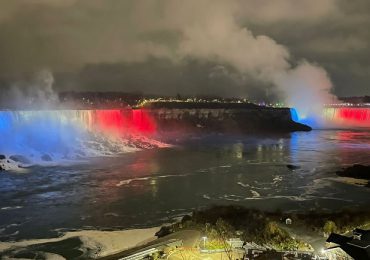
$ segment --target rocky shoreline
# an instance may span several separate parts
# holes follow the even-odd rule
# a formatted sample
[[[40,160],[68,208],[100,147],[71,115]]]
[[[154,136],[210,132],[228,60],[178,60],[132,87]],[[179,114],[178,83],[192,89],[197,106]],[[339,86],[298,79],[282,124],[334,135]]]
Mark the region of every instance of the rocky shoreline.
[[[341,177],[347,177],[359,180],[366,180],[367,182],[367,184],[363,186],[370,188],[370,166],[363,165],[359,164],[355,164],[352,166],[348,167],[336,172],[337,175]]]

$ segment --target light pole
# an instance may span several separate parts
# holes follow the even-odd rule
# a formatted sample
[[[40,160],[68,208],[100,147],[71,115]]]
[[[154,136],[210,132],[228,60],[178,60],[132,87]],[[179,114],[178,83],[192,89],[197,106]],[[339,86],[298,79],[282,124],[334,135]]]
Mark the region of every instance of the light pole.
[[[202,237],[203,241],[203,246],[205,250],[206,245],[206,241],[207,237],[205,236]]]

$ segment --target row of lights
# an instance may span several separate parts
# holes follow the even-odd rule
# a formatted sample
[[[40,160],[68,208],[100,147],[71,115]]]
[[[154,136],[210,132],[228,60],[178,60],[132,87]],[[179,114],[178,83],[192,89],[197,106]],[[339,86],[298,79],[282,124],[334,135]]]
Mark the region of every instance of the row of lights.
[[[370,106],[370,103],[333,103],[331,104],[327,104],[324,106],[335,107],[365,107]]]
[[[162,98],[158,98],[156,99],[143,99],[139,104],[139,106],[143,106],[147,103],[164,102],[191,102],[208,103],[212,103],[210,102],[217,103],[237,103],[241,104],[243,103],[247,104],[254,103],[246,99],[238,100],[234,100],[228,101],[230,100],[224,100],[216,99],[210,100],[195,98],[189,98],[185,100],[181,100],[173,98],[167,98],[169,99]],[[284,103],[280,102],[274,103],[256,102],[254,102],[260,106],[280,107],[284,107],[285,105]]]

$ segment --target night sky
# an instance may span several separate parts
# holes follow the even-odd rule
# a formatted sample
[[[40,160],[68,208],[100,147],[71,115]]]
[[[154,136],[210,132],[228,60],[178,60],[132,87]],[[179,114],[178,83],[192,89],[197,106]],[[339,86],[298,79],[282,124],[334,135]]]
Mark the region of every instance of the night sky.
[[[165,0],[161,1],[137,0],[0,0],[0,87],[5,89],[15,85],[27,88],[30,77],[41,70],[48,70],[54,75],[54,90],[67,90],[120,91],[127,92],[138,91],[155,94],[181,94],[185,95],[206,94],[259,98],[267,95],[276,96],[291,89],[283,86],[292,82],[297,83],[297,77],[314,68],[313,73],[325,81],[325,90],[331,87],[329,77],[333,87],[330,91],[339,96],[370,95],[370,53],[369,49],[370,31],[370,0],[230,0],[226,1],[218,0]]]

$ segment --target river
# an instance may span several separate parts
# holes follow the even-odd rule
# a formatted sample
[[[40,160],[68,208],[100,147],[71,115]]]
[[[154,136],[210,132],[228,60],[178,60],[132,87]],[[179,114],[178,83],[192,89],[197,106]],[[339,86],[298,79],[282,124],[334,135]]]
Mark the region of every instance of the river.
[[[34,166],[22,172],[0,172],[0,241],[7,241],[55,236],[61,231],[81,229],[103,229],[108,230],[155,226],[171,221],[175,218],[190,212],[194,209],[216,204],[235,204],[267,210],[301,211],[312,210],[338,210],[344,208],[364,208],[370,204],[370,189],[342,182],[334,172],[342,167],[356,163],[370,164],[370,131],[334,130],[316,130],[309,132],[298,132],[280,136],[248,136],[214,135],[194,136],[178,140],[173,147],[147,150],[123,154],[119,156],[95,158],[78,164],[48,167]],[[292,171],[286,167],[287,163],[294,165],[298,168]]]

